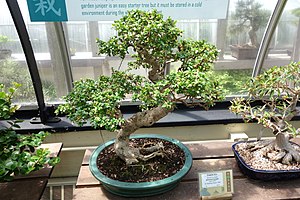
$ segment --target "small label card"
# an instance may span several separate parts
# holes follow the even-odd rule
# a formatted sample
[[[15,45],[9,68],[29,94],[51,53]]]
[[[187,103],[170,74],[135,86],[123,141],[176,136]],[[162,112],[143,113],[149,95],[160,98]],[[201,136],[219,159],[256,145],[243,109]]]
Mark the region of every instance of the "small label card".
[[[233,190],[233,181],[232,170],[224,170],[222,171],[205,172],[199,173],[198,172],[199,184],[200,199],[230,199],[232,198]]]

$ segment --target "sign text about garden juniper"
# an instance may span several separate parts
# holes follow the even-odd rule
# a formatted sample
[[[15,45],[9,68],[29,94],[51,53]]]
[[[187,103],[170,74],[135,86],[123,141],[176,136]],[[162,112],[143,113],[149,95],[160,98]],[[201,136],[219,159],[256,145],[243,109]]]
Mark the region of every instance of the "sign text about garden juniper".
[[[228,0],[175,0],[171,1],[161,0],[144,1],[138,0],[27,0],[31,21],[112,21],[120,18],[126,14],[128,10],[136,9],[145,10],[149,10],[156,9],[164,14],[164,16],[169,16],[175,19],[222,19],[226,18],[228,4]]]

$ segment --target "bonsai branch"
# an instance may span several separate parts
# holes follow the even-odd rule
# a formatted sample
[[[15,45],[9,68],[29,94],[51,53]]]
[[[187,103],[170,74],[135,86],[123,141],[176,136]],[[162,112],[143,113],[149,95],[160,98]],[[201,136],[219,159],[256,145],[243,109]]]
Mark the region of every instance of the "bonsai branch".
[[[164,78],[164,69],[161,69],[161,67],[159,63],[153,58],[149,52],[142,47],[138,47],[137,53],[141,56],[139,57],[143,57],[145,63],[147,63],[150,67],[151,65],[151,69],[148,73],[148,76],[151,81],[154,82],[155,82]]]

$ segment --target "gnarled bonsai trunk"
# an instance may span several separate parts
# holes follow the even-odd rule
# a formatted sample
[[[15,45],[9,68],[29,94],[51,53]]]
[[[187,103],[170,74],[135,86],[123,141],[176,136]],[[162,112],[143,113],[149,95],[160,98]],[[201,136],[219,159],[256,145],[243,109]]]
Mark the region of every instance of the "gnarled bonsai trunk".
[[[150,109],[137,113],[125,121],[124,125],[122,125],[121,129],[118,131],[115,143],[115,150],[117,155],[126,162],[127,165],[139,162],[139,160],[147,160],[152,158],[156,156],[163,156],[163,144],[155,144],[154,146],[147,148],[135,148],[129,146],[129,136],[141,127],[146,126],[150,126],[173,110],[174,109],[168,109],[161,106]],[[150,155],[142,155],[140,152],[141,149],[148,151]]]
[[[282,132],[284,133],[278,133],[276,136],[275,144],[275,148],[278,148],[280,152],[280,154],[279,152],[275,158],[278,160],[282,160],[280,161],[284,164],[290,164],[291,161],[294,160],[297,162],[300,162],[300,155],[298,151],[296,151],[296,150],[289,141],[290,137],[290,134],[286,132]]]
[[[250,40],[252,45],[258,48],[259,45],[256,32],[252,27],[251,29],[248,33]]]
[[[263,141],[259,141],[256,145],[251,148],[251,151],[258,150],[256,149],[261,149],[261,152],[263,155],[271,160],[283,163],[283,164],[290,165],[290,164],[293,160],[297,162],[300,162],[300,154],[293,146],[289,141],[290,139],[291,134],[287,132],[280,132],[276,134],[276,139],[274,140]]]

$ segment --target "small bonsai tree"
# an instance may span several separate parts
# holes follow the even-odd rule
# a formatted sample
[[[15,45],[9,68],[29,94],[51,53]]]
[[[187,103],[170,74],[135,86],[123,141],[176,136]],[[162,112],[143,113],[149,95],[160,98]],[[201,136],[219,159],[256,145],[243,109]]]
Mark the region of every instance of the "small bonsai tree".
[[[129,147],[129,136],[141,127],[150,126],[174,110],[177,103],[182,103],[188,106],[201,106],[207,109],[214,104],[215,101],[222,99],[222,89],[210,70],[215,60],[217,59],[218,51],[215,46],[202,41],[182,40],[181,37],[182,31],[176,27],[176,22],[170,18],[164,20],[162,15],[155,10],[148,12],[137,10],[133,10],[119,20],[115,21],[113,25],[117,32],[117,36],[112,37],[108,42],[97,40],[99,47],[99,53],[111,56],[119,56],[124,59],[129,49],[133,49],[135,61],[128,63],[128,70],[122,71],[113,70],[111,77],[101,76],[96,80],[87,79],[78,81],[74,83],[74,89],[65,98],[66,104],[59,106],[57,112],[67,113],[67,116],[73,121],[81,125],[88,120],[96,128],[103,127],[108,130],[117,132],[115,147],[116,154],[128,164],[136,163],[140,160],[147,160],[163,153],[161,144],[157,144],[147,149],[149,153],[148,155],[142,155],[139,148]],[[125,99],[127,95],[132,95],[132,101],[141,101],[140,111],[125,119],[122,114],[120,106],[121,101]],[[148,71],[148,78],[130,73],[131,69],[137,69],[142,67]],[[166,75],[166,69],[169,64],[174,62],[181,62],[180,68]]]
[[[25,175],[29,173],[40,169],[48,165],[53,166],[59,162],[59,158],[50,158],[50,153],[47,149],[37,148],[48,134],[49,133],[44,132],[40,132],[36,134],[26,135],[21,135],[16,133],[15,128],[19,128],[18,124],[20,120],[14,121],[8,121],[11,127],[0,126],[0,182],[5,181],[9,181],[13,179],[16,175]],[[14,112],[18,109],[18,106],[12,105],[11,101],[13,96],[15,92],[20,86],[20,84],[15,83],[14,86],[6,90],[3,84],[0,84],[0,119],[9,119]]]
[[[257,149],[261,149],[262,154],[272,160],[281,162],[284,164],[290,164],[293,160],[300,163],[300,155],[289,141],[291,138],[291,134],[298,134],[300,130],[295,128],[291,123],[292,118],[299,113],[296,106],[299,100],[300,90],[300,63],[292,63],[288,65],[279,67],[276,66],[266,71],[262,74],[252,79],[246,86],[249,93],[249,98],[237,98],[233,100],[230,109],[233,112],[241,115],[246,122],[254,120],[265,127],[271,129],[276,138],[274,141],[260,142],[255,146],[250,148]],[[253,102],[257,100],[261,100],[261,103]]]
[[[2,35],[0,33],[0,47],[3,47],[1,48],[0,49],[3,49],[4,44],[6,44],[9,40],[8,36]]]
[[[265,27],[267,23],[268,19],[270,15],[270,11],[263,9],[262,8],[262,4],[255,2],[255,0],[238,0],[236,4],[236,8],[234,13],[232,14],[232,18],[234,21],[232,25],[231,24],[230,29],[229,31],[234,34],[243,32],[248,29],[248,34],[250,39],[250,43],[249,46],[255,47],[259,47],[259,44],[257,35],[257,31],[261,28]]]
[[[0,33],[0,59],[5,59],[10,57],[12,53],[12,51],[10,50],[5,48],[6,44],[9,40],[8,36],[2,35]]]

